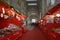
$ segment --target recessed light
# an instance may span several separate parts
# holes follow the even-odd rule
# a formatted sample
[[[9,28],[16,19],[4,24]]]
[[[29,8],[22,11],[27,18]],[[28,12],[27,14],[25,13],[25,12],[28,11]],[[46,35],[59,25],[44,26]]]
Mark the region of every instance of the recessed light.
[[[28,3],[28,5],[37,5],[37,3]]]
[[[28,1],[38,1],[36,0],[25,0]]]

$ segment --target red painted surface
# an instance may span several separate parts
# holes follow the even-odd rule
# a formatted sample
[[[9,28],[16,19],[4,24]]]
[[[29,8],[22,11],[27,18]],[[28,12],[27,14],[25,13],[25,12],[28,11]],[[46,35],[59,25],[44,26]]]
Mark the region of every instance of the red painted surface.
[[[60,24],[54,23],[56,24],[46,24],[46,28],[56,28],[60,27]]]
[[[45,36],[43,32],[40,30],[38,26],[36,26],[33,30],[27,31],[27,32],[23,34],[24,35],[17,40],[48,40],[47,37],[48,36]]]
[[[19,22],[16,18],[17,12],[13,11],[9,6],[7,6],[1,2],[0,3],[0,15],[2,12],[2,8],[6,9],[5,10],[5,14],[8,15],[12,13],[10,11],[14,12],[15,16],[12,18],[5,19],[0,17],[0,29],[3,28],[8,27],[9,24],[15,24],[17,26],[21,27],[22,25],[22,17],[24,16],[20,15],[22,16],[19,15],[20,20],[21,19]],[[15,40],[20,37],[22,36],[22,30],[23,29],[19,30],[13,33],[6,36],[2,38],[0,38],[0,40]],[[9,12],[8,13],[8,11],[9,11]]]
[[[46,35],[48,36],[48,40],[60,40],[60,34],[56,32],[55,32],[51,29],[55,29],[60,28],[60,23],[54,23],[56,22],[52,23],[46,23],[46,15],[55,15],[59,13],[60,15],[60,3],[58,4],[54,7],[49,10],[48,11],[41,20],[39,20],[39,27],[40,27],[45,34]],[[42,19],[43,21],[44,22],[40,22]],[[41,25],[41,23],[42,23],[42,24]]]
[[[22,36],[22,32],[23,31],[19,30],[15,32],[6,36],[2,38],[0,38],[0,40],[15,40]]]
[[[21,20],[19,22],[16,18],[16,16],[13,17],[14,18],[9,18],[5,20],[5,19],[0,17],[0,28],[2,28],[9,26],[7,25],[11,23],[17,25],[17,26],[21,26],[22,24],[22,20],[23,16],[21,15],[19,15],[19,17]],[[15,15],[17,15],[17,12],[16,12],[12,10],[11,9],[10,7],[5,5],[1,2],[0,3],[0,13],[2,13],[2,8],[6,9],[5,10],[5,14],[8,15],[10,15],[13,11]],[[8,11],[9,11],[9,12],[8,13]],[[12,12],[11,13],[11,11],[12,11]],[[3,27],[1,27],[1,26],[2,26]]]

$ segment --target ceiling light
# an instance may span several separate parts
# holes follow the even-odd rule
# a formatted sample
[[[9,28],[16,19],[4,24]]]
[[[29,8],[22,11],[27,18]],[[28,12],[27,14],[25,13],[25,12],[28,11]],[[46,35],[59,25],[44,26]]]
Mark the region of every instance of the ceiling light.
[[[37,3],[28,3],[28,5],[37,5]]]
[[[60,14],[56,14],[57,17],[60,17]]]
[[[28,1],[38,1],[36,0],[25,0]]]
[[[2,7],[2,12],[5,13],[5,9],[3,8]]]

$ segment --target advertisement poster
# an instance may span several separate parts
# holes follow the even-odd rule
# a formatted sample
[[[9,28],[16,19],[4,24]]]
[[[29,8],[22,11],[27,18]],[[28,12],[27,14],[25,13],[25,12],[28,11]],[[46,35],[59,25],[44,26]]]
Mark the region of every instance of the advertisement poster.
[[[46,18],[46,23],[54,23],[54,19],[53,15],[47,15]]]

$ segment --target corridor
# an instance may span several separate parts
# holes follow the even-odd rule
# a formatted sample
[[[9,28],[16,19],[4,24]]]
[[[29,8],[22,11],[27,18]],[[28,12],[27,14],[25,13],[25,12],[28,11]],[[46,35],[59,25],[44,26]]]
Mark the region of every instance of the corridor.
[[[0,40],[60,40],[60,0],[0,0]]]
[[[17,40],[47,40],[48,39],[46,35],[44,35],[44,34],[40,29],[39,27],[35,27],[31,30],[30,30],[23,34],[23,36]]]

